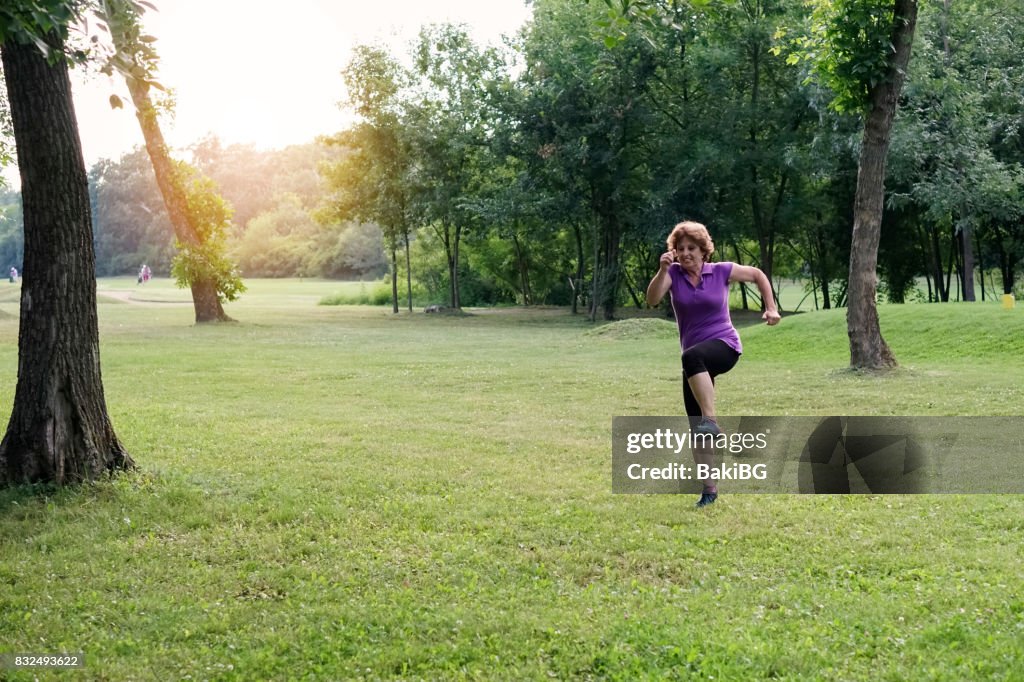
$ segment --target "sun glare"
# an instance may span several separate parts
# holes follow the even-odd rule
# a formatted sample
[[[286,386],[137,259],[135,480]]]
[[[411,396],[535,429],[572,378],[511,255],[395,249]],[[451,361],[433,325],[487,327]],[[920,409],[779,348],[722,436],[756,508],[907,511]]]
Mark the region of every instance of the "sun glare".
[[[294,0],[284,12],[277,3],[236,0],[154,0],[159,10],[144,16],[145,29],[157,38],[155,45],[161,58],[160,80],[176,92],[175,120],[165,124],[165,133],[172,146],[185,147],[208,135],[216,135],[225,144],[242,143],[268,149],[311,141],[318,135],[336,133],[352,119],[337,106],[344,96],[341,74],[353,45],[369,42],[385,43],[396,54],[403,54],[422,25],[447,21],[468,24],[480,42],[497,42],[502,34],[512,34],[528,19],[529,9],[521,0],[419,2],[404,0],[389,3],[387,13],[372,3],[317,0]],[[87,164],[104,157],[115,158],[143,142],[131,108],[112,110],[109,103],[110,94],[118,93],[127,101],[124,85],[116,78],[93,77],[86,79],[80,73],[74,76],[75,101]]]

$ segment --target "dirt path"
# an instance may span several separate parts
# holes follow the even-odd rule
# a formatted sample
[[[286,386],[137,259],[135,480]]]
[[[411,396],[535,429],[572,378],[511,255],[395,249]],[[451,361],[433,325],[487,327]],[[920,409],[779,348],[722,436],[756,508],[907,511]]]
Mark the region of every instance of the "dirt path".
[[[136,292],[128,290],[108,289],[97,289],[97,296],[101,296],[119,301],[124,303],[136,305],[191,305],[190,301],[167,301],[139,299],[135,298]]]
[[[102,296],[108,298],[115,299],[126,303],[137,304],[141,303],[132,298],[132,292],[120,290],[101,290],[97,289],[97,296]]]

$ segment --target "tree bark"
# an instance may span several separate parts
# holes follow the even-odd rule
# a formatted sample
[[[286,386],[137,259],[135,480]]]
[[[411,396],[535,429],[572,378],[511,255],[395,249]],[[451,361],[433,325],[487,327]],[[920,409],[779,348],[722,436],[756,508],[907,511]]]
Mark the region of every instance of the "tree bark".
[[[976,297],[974,283],[975,260],[973,246],[973,231],[968,220],[965,220],[960,231],[960,236],[962,260],[963,267],[962,272],[962,276],[963,300],[969,302],[976,302]]]
[[[518,235],[514,232],[512,235],[512,239],[516,256],[516,260],[523,300],[523,305],[528,306],[532,304],[532,297],[529,278],[528,264],[525,251],[518,239]]]
[[[944,286],[941,253],[941,246],[939,240],[938,229],[933,226],[928,229],[931,239],[931,244],[933,275],[936,286],[936,302],[947,302],[949,289],[947,282]]]
[[[995,245],[999,258],[999,268],[1001,277],[1002,289],[1002,294],[1008,294],[1013,293],[1013,289],[1015,277],[1015,270],[1017,258],[1013,252],[1013,242],[1002,234],[997,234],[995,241]]]
[[[461,311],[461,299],[459,279],[460,250],[462,229],[461,224],[455,226],[453,252],[454,257],[453,264],[453,291],[454,301],[453,306],[455,310]]]
[[[20,45],[13,41],[0,48],[17,150],[22,188],[25,242],[19,337],[18,377],[12,414],[0,448],[0,484],[49,482],[61,485],[94,479],[103,473],[132,468],[135,464],[118,439],[109,418],[102,385],[96,300],[95,259],[87,178],[74,112],[65,61],[50,64],[35,45]],[[47,41],[60,52],[60,41],[52,33]]]
[[[870,107],[865,122],[854,208],[854,222],[851,246],[847,316],[851,358],[850,365],[855,368],[882,369],[896,366],[896,359],[881,335],[876,304],[877,287],[876,278],[877,260],[884,201],[884,178],[892,125],[899,94],[904,80],[916,24],[917,0],[894,0],[892,43],[894,51],[890,57],[888,77],[873,87],[869,94]]]
[[[620,257],[622,228],[617,216],[609,214],[603,222],[604,226],[603,237],[605,242],[603,251],[604,261],[602,269],[607,283],[603,288],[602,295],[603,299],[602,303],[603,315],[604,320],[609,321],[615,320],[616,301],[621,281],[621,266]]]
[[[413,309],[411,277],[411,270],[410,247],[408,230],[407,229],[403,231],[404,250],[405,254],[406,270],[407,299],[408,311],[411,313]]]
[[[986,297],[985,274],[984,261],[979,262],[979,272],[980,276],[979,278],[981,290],[981,299],[984,303]],[[975,241],[975,247],[974,252],[979,254],[979,259],[982,254],[980,234],[976,232],[974,233]]]
[[[749,310],[748,294],[745,283],[740,282],[740,288],[742,304],[742,308],[745,312]],[[740,265],[743,265],[742,260],[741,253],[735,238],[732,242],[735,258],[735,262]]]
[[[393,314],[399,314],[398,289],[397,256],[397,247],[394,239],[390,240],[391,264],[392,296],[393,310]]]
[[[573,221],[573,229],[577,253],[577,269],[575,275],[575,280],[571,281],[572,289],[571,313],[574,315],[578,314],[578,305],[583,284],[583,280],[585,271],[585,261],[583,235],[578,222]]]
[[[817,242],[817,249],[821,265],[821,272],[819,276],[821,287],[823,304],[822,305],[823,309],[831,309],[831,303],[829,287],[829,283],[832,274],[829,270],[829,266],[827,258],[827,249],[826,242],[820,222],[817,224],[815,234]]]
[[[176,236],[180,242],[195,246],[200,245],[200,239],[187,211],[187,202],[175,177],[172,160],[157,119],[157,113],[149,94],[149,84],[128,77],[127,84],[144,138],[146,148],[155,172],[157,182]],[[219,298],[216,284],[212,279],[204,278],[190,282],[196,323],[231,321],[224,311]]]

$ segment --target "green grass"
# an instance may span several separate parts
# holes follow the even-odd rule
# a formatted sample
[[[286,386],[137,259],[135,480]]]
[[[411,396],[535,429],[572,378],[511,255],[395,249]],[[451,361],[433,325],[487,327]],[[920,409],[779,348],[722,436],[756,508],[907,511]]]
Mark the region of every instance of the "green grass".
[[[688,497],[611,495],[609,435],[612,415],[679,414],[678,340],[661,319],[630,320],[596,328],[557,309],[472,311],[464,317],[392,314],[384,307],[316,305],[341,287],[325,281],[248,281],[249,293],[226,309],[239,323],[195,328],[187,295],[158,279],[139,292],[133,280],[101,280],[100,291],[129,291],[133,301],[99,304],[104,382],[112,422],[141,469],[110,482],[60,491],[20,489],[0,493],[0,652],[85,651],[88,667],[41,679],[525,679],[908,680],[1019,679],[1024,665],[1024,580],[1021,576],[1024,500],[1018,496],[849,496],[725,495],[717,506],[698,513]],[[789,316],[777,327],[745,326],[743,361],[718,383],[721,414],[1019,414],[1024,400],[1024,305],[1010,312],[987,305],[882,306],[882,328],[902,367],[881,377],[846,371],[845,310]],[[0,407],[9,414],[16,376],[17,296],[1,299],[0,367],[7,379]]]

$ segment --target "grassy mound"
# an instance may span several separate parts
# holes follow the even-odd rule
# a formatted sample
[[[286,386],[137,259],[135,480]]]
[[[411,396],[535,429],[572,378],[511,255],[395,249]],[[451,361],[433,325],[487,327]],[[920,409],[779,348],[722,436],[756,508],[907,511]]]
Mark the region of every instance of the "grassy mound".
[[[953,357],[998,360],[1024,355],[1024,309],[1005,310],[993,303],[948,303],[929,305],[885,305],[878,307],[882,335],[900,362],[939,361]],[[810,313],[786,317],[774,328],[760,325],[740,330],[745,347],[774,358],[791,360],[822,359],[841,361],[849,357],[846,309]]]
[[[653,338],[670,338],[678,334],[675,322],[660,318],[632,318],[613,322],[590,329],[584,332],[584,336],[610,340],[629,340]]]

